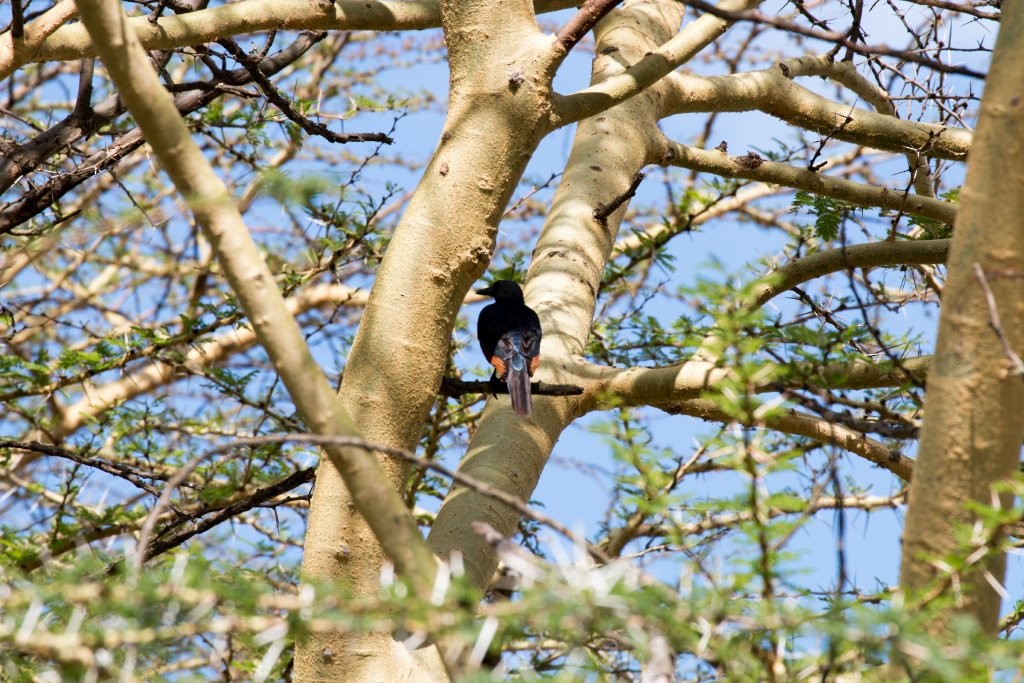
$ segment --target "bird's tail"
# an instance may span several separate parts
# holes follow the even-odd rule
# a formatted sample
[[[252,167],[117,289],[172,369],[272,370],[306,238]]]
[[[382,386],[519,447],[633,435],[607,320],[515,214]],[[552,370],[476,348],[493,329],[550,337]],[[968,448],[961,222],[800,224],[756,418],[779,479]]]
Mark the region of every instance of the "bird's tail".
[[[525,359],[522,355],[516,354],[509,366],[506,379],[513,409],[516,414],[526,417],[530,415],[532,407],[530,377]]]

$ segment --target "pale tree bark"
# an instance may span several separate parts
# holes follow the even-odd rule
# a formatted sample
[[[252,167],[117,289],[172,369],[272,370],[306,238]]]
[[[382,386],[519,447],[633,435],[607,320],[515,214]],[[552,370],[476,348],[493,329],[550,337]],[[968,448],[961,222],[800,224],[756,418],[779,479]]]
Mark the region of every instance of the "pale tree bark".
[[[541,379],[557,383],[577,382],[585,388],[580,398],[536,399],[531,420],[516,417],[507,402],[489,401],[459,471],[522,500],[529,500],[558,436],[573,421],[600,402],[600,393],[608,385],[592,376],[586,382],[579,361],[589,337],[601,276],[614,249],[626,202],[608,215],[595,215],[595,208],[611,204],[632,185],[639,169],[658,160],[664,146],[656,123],[662,115],[667,85],[662,81],[626,98],[615,107],[580,122],[570,156],[533,256],[526,291],[527,302],[540,314],[543,330]],[[684,13],[681,3],[627,3],[595,27],[596,50],[591,91],[609,84],[623,84],[618,96],[630,88],[621,76],[659,50],[681,61],[722,32],[726,23],[707,17],[676,34]],[[506,537],[514,534],[519,513],[476,491],[457,486],[447,496],[431,528],[429,543],[442,556],[460,552],[469,579],[481,588],[491,582],[499,559],[493,543],[473,531],[481,521]],[[660,632],[647,633],[643,680],[670,680],[675,665],[670,643]],[[664,66],[647,62],[654,71]],[[591,100],[575,114],[595,103]]]
[[[830,100],[799,85],[794,79],[800,77],[817,76],[827,72],[821,65],[822,57],[788,60],[771,68],[726,76],[704,77],[693,74],[674,73],[668,80],[674,87],[666,103],[665,115],[700,112],[761,111],[797,127],[833,136],[837,139],[883,150],[904,151],[909,148],[922,151],[933,157],[956,160],[965,160],[973,138],[969,130],[905,120]]]
[[[260,341],[254,329],[245,328],[230,330],[206,341],[193,345],[176,365],[158,360],[143,368],[126,373],[123,377],[94,388],[87,382],[84,396],[61,410],[59,423],[55,424],[49,435],[53,441],[58,442],[65,436],[73,433],[90,420],[96,419],[114,406],[190,375],[199,374],[230,356],[255,346]],[[314,307],[342,304],[361,306],[366,297],[363,293],[338,285],[325,285],[306,289],[285,301],[288,312],[294,317]]]
[[[0,76],[26,63],[99,54],[156,155],[193,210],[253,328],[224,334],[196,346],[176,368],[194,372],[260,342],[311,432],[356,435],[374,443],[413,451],[445,368],[447,345],[465,294],[490,262],[503,212],[539,140],[558,127],[580,121],[571,157],[533,257],[526,297],[542,316],[545,335],[541,380],[582,385],[580,398],[538,398],[533,419],[513,417],[506,400],[490,401],[462,464],[461,473],[527,501],[561,432],[582,414],[612,405],[651,406],[720,423],[736,419],[704,396],[732,373],[703,354],[665,367],[613,368],[583,361],[603,272],[614,253],[625,205],[599,219],[593,209],[620,196],[645,165],[662,164],[802,189],[854,203],[958,225],[958,236],[936,370],[937,396],[929,405],[931,432],[921,448],[930,469],[911,510],[904,570],[907,588],[928,584],[934,565],[910,550],[919,539],[940,556],[951,533],[933,531],[962,513],[965,499],[988,501],[989,484],[1011,472],[1022,434],[987,424],[1019,424],[1021,304],[1014,299],[1024,241],[1015,226],[1017,193],[1000,193],[1001,208],[983,191],[1021,182],[1011,163],[1020,157],[1020,68],[1007,63],[1006,53],[1020,51],[1020,9],[1006,14],[981,131],[962,213],[930,195],[927,158],[964,160],[973,140],[969,131],[896,119],[892,103],[848,63],[811,55],[748,73],[709,78],[675,71],[727,29],[730,23],[708,12],[679,31],[684,5],[674,0],[634,0],[609,16],[596,30],[598,49],[591,87],[565,97],[551,91],[552,77],[571,44],[539,31],[534,12],[577,4],[566,0],[529,2],[248,0],[183,15],[126,19],[114,0],[81,0],[83,24],[59,27],[74,8],[63,1],[28,25],[23,47],[0,40]],[[334,288],[311,290],[285,303],[226,190],[196,147],[142,51],[200,44],[227,35],[282,28],[412,30],[443,25],[450,57],[451,90],[445,131],[386,253],[347,362],[340,396],[333,393],[295,326],[295,313],[343,295]],[[486,494],[454,486],[424,544],[421,531],[395,492],[406,486],[407,466],[360,452],[329,447],[313,492],[303,568],[305,578],[340,586],[346,596],[375,596],[384,564],[392,562],[418,599],[429,594],[437,558],[459,551],[472,581],[482,589],[491,581],[497,561],[491,542],[472,532],[473,522],[485,521],[509,537],[520,514]],[[759,110],[798,127],[904,156],[913,172],[904,188],[873,186],[780,163],[744,163],[727,154],[679,144],[658,131],[658,120],[679,113]],[[295,680],[442,680],[446,664],[431,647],[410,654],[391,634],[318,633],[296,651]],[[756,309],[787,288],[829,273],[881,265],[943,263],[949,251],[948,240],[876,243],[820,252],[785,265],[743,305]],[[913,461],[855,429],[791,409],[751,424],[835,444],[918,484]],[[54,436],[68,436],[120,403],[175,381],[175,367],[153,363],[100,386],[85,385],[85,396],[66,407],[57,405]],[[851,363],[817,367],[822,387],[849,389],[900,385],[933,369],[932,358],[914,358],[895,363]],[[1002,577],[999,557],[964,584],[970,609],[994,616],[997,601],[985,585]],[[855,93],[869,108],[854,108],[815,94],[797,83],[803,77],[826,77]],[[671,679],[673,660],[670,642],[653,629],[645,675]],[[725,10],[751,9],[759,0],[723,0]],[[981,216],[1004,228],[997,240],[981,226]],[[777,391],[766,382],[752,391]]]
[[[166,50],[213,41],[227,36],[273,30],[358,30],[391,31],[418,30],[441,27],[440,0],[337,0],[333,2],[312,2],[308,0],[244,0],[184,14],[164,16],[154,22],[144,16],[129,18],[129,24],[136,32],[143,47],[148,50]],[[61,21],[37,38],[31,49],[19,51],[20,59],[12,59],[12,69],[23,63],[79,59],[96,54],[91,38],[83,26],[75,24],[60,27]],[[537,12],[544,12],[576,6],[577,0],[537,0]],[[0,43],[0,76],[6,76],[6,56]],[[52,16],[49,11],[42,19],[41,25],[48,25]],[[74,2],[60,3],[51,12],[70,5],[73,10]]]
[[[931,624],[936,633],[945,633],[951,617],[962,612],[973,616],[990,634],[996,630],[1001,596],[992,584],[1004,581],[1005,557],[1001,551],[982,552],[962,576],[952,577],[944,559],[960,550],[965,556],[977,549],[960,546],[955,531],[972,525],[977,516],[967,508],[971,502],[1008,506],[1012,502],[1007,493],[994,498],[993,485],[1010,478],[1018,466],[1024,430],[1024,369],[1018,354],[1024,353],[1024,300],[1020,295],[1024,271],[1024,171],[1019,165],[1024,153],[1024,13],[1021,3],[1004,4],[1002,21],[985,90],[949,258],[949,274],[944,291],[935,358],[929,376],[922,433],[904,533],[901,575],[902,589],[914,597],[936,586],[958,584],[957,604]]]
[[[76,6],[73,0],[61,0],[35,20],[24,26],[22,35],[16,37],[14,29],[0,37],[0,79],[5,79],[20,66],[34,58],[47,38],[58,31],[63,24],[76,13]]]
[[[843,200],[857,205],[884,208],[938,221],[952,225],[957,208],[951,203],[897,189],[856,182],[821,174],[791,165],[763,160],[759,157],[730,157],[727,153],[716,150],[706,150],[666,141],[666,153],[662,160],[663,164],[712,173],[725,177],[742,178],[777,184]]]

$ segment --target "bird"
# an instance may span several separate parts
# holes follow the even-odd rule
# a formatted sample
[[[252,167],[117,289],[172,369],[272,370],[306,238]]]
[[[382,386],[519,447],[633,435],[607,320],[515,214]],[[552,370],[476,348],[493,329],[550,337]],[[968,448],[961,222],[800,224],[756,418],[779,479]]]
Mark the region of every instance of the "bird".
[[[487,287],[477,290],[478,294],[494,297],[495,301],[484,308],[479,315],[477,331],[481,349],[495,370],[491,378],[506,381],[514,412],[519,415],[529,417],[532,407],[530,379],[540,364],[540,347],[542,332],[538,314],[525,304],[522,290],[519,284],[511,280],[499,280]]]

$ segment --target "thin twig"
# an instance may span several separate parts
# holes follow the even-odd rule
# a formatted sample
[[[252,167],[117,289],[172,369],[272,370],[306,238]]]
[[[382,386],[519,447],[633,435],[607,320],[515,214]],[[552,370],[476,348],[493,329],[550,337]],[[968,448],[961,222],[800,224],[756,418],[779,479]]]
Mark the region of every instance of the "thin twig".
[[[593,215],[596,220],[603,225],[606,223],[608,217],[618,209],[623,204],[634,196],[640,184],[645,177],[643,173],[637,172],[627,190],[607,204],[600,204],[593,210]]]
[[[1024,362],[1011,346],[1001,325],[996,302],[983,269],[979,263],[975,262],[972,268],[983,290],[990,316],[989,322],[1002,345],[1005,354],[1011,365],[1011,373],[1020,376],[1024,376]]]
[[[933,7],[971,15],[981,19],[986,19],[995,21],[999,21],[1001,17],[1001,13],[997,12],[993,13],[987,13],[972,4],[958,3],[945,0],[907,0],[910,2],[929,7]],[[998,7],[1000,5],[994,4]]]
[[[14,228],[32,218],[46,207],[60,205],[59,199],[89,178],[110,168],[145,142],[139,130],[135,128],[117,138],[107,147],[87,157],[76,167],[57,176],[47,183],[32,188],[0,210],[0,234],[14,233]],[[252,79],[251,73],[243,67],[221,73],[208,84],[195,84],[193,91],[175,95],[175,104],[182,116],[191,113],[219,98],[224,86],[235,86],[247,83]],[[294,62],[326,36],[326,32],[307,31],[299,34],[292,43],[260,64],[260,73],[268,75],[275,74]],[[71,140],[77,140],[92,134],[111,121],[123,111],[120,107],[111,109],[108,115],[91,117],[85,122],[70,118],[48,130],[51,141],[65,139],[66,130],[73,126],[83,127]],[[0,178],[0,195],[4,192],[17,177],[27,174],[57,149],[48,145],[39,145],[38,138],[30,144],[22,145],[17,148],[20,155],[31,154],[28,161],[22,162],[14,175],[6,174]],[[76,214],[60,216],[61,221],[69,219]]]
[[[202,534],[216,526],[256,507],[262,507],[269,501],[315,479],[315,468],[310,467],[295,472],[281,480],[258,490],[248,497],[230,504],[212,513],[205,511],[198,514],[182,515],[174,524],[191,519],[196,521],[185,529],[168,538],[160,538],[161,534],[157,534],[157,539],[151,542],[145,552],[144,562],[179,546],[193,537]],[[110,563],[106,570],[107,575],[115,573],[119,570],[121,561]],[[275,504],[282,504],[287,501],[279,500]]]
[[[217,42],[222,46],[247,70],[268,99],[289,119],[298,125],[309,134],[320,136],[331,142],[338,143],[360,142],[371,141],[392,144],[394,139],[383,133],[336,133],[320,123],[313,121],[297,112],[282,94],[278,90],[260,68],[260,59],[248,54],[231,39],[223,39]]]
[[[984,80],[985,74],[966,67],[950,65],[920,55],[914,52],[894,49],[884,45],[863,45],[850,40],[846,34],[840,32],[811,29],[782,18],[770,16],[756,10],[744,11],[730,11],[701,0],[681,0],[687,5],[711,15],[729,21],[745,21],[770,25],[785,31],[843,46],[851,52],[867,56],[879,55],[893,57],[904,61],[923,65],[939,72],[960,75]]]
[[[515,210],[538,192],[547,187],[555,180],[562,176],[562,172],[556,172],[551,174],[547,180],[540,184],[533,187],[513,204],[504,212],[503,216],[511,216]]]
[[[623,0],[586,0],[574,16],[569,19],[556,33],[556,37],[567,53],[605,16]]]
[[[54,445],[37,442],[25,442],[13,440],[0,440],[0,449],[16,449],[51,456],[58,457],[105,472],[123,479],[143,490],[155,494],[155,490],[144,480],[161,480],[170,479],[168,475],[147,472],[138,468],[126,464],[114,462],[86,455]],[[197,488],[192,483],[183,483],[186,487]]]
[[[79,82],[76,100],[73,111],[73,115],[81,117],[85,117],[93,114],[91,106],[91,101],[93,90],[92,86],[95,64],[95,58],[84,58],[81,63],[79,73]]]

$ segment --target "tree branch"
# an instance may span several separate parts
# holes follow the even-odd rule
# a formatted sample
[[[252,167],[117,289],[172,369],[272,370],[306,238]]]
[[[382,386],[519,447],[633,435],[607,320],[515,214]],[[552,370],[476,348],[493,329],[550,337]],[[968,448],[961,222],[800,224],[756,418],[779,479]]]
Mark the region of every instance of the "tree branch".
[[[466,381],[456,378],[444,377],[438,391],[439,395],[455,398],[474,393],[485,394],[498,394],[507,395],[509,391],[506,383],[495,379],[484,381]],[[531,391],[532,395],[557,396],[568,396],[581,395],[584,391],[583,387],[571,384],[553,384],[537,381],[531,383]]]
[[[846,427],[793,411],[786,411],[783,415],[766,417],[762,422],[745,424],[752,427],[763,427],[790,434],[802,436],[833,445],[862,457],[906,481],[910,481],[913,473],[914,460],[909,458],[877,441]],[[671,414],[686,414],[709,421],[728,424],[737,422],[734,416],[727,413],[710,399],[688,399],[683,401],[669,402],[655,406]]]
[[[754,300],[744,305],[751,310],[762,306],[776,296],[807,281],[832,273],[857,268],[904,265],[942,264],[947,261],[951,239],[913,240],[896,242],[884,241],[853,245],[813,253],[805,257],[794,259],[763,277],[764,283],[756,288]]]
[[[223,5],[180,15],[164,16],[154,23],[146,16],[133,17],[128,21],[147,50],[167,50],[212,42],[227,36],[274,30],[361,30],[384,31],[419,30],[441,27],[440,0],[336,0],[331,3],[312,3],[308,0],[245,0],[229,5]],[[26,57],[26,61],[37,62],[79,59],[97,54],[87,32],[81,25],[69,25],[55,32],[39,48]],[[555,11],[578,5],[578,0],[539,0],[534,4],[538,13]],[[65,0],[73,9],[74,1]],[[310,11],[314,6],[321,11]]]
[[[667,80],[673,88],[663,105],[662,117],[683,113],[761,111],[798,127],[832,136],[836,139],[894,152],[905,153],[909,150],[945,159],[964,160],[971,146],[972,133],[964,129],[904,120],[888,115],[832,101],[797,84],[792,78],[800,73],[794,68],[800,65],[799,60],[783,62],[770,68],[725,76],[705,77],[690,73],[675,72]]]
[[[567,21],[556,33],[557,39],[567,53],[608,13],[623,1],[621,0],[586,0],[574,16]]]
[[[758,165],[745,165],[719,151],[709,151],[666,140],[665,151],[661,164],[729,177],[746,179],[781,185],[839,199],[861,206],[883,208],[933,220],[952,226],[956,214],[956,205],[951,203],[890,188],[870,185],[828,176],[786,164],[764,160]]]
[[[981,10],[973,4],[952,2],[948,0],[908,0],[908,1],[922,6],[939,8],[970,15],[978,18],[996,21],[1000,21],[1001,15],[999,12],[988,13]],[[984,5],[989,4],[998,8],[998,3],[992,2],[979,2],[978,5]]]
[[[683,64],[724,33],[732,23],[707,14],[688,24],[673,37],[651,51],[631,65],[587,88],[571,95],[555,97],[555,113],[556,127],[568,125],[590,117],[632,97],[657,82]],[[759,5],[762,0],[722,0],[722,6],[731,10],[744,10]]]
[[[5,80],[18,68],[27,62],[35,60],[40,48],[51,35],[57,33],[62,25],[78,12],[74,0],[60,0],[41,16],[23,27],[23,35],[16,37],[14,29],[0,37],[0,80]]]
[[[853,495],[840,498],[832,496],[819,496],[801,505],[775,504],[763,512],[768,520],[795,514],[804,514],[833,509],[853,509],[867,511],[886,509],[898,509],[906,504],[906,487],[892,496]],[[698,521],[680,524],[657,523],[640,525],[634,531],[634,536],[658,537],[663,536],[687,538],[722,529],[731,528],[753,519],[753,512],[748,510],[739,512],[723,513],[708,516]]]
[[[659,405],[698,397],[708,391],[712,391],[731,375],[732,371],[715,363],[696,358],[679,364],[662,367],[633,367],[620,369],[589,363],[578,363],[568,369],[587,386],[588,410],[607,408],[597,397],[609,393],[628,406]],[[900,386],[909,382],[911,378],[925,375],[933,362],[931,356],[900,359],[899,365],[888,360],[876,363],[858,359],[851,362],[812,365],[804,363],[788,366],[797,380],[790,382],[765,381],[751,387],[754,392],[776,392],[789,388],[799,388],[808,385],[847,389],[861,389]]]
[[[3,439],[0,442],[0,449],[15,449],[54,457],[58,457],[90,467],[125,480],[134,486],[147,492],[156,495],[151,481],[168,479],[169,475],[145,471],[127,464],[115,462],[83,454],[51,444]],[[193,487],[192,483],[182,482],[185,486]]]
[[[332,445],[357,448],[398,459],[418,469],[434,471],[459,485],[477,492],[511,508],[521,515],[553,529],[575,544],[586,548],[596,560],[604,563],[612,560],[606,553],[553,518],[534,509],[518,498],[475,478],[449,468],[435,461],[422,458],[404,449],[369,443],[359,438],[292,433],[288,434],[274,434],[238,439],[209,450],[193,458],[171,477],[142,525],[134,559],[135,566],[140,569],[143,563],[234,517],[315,479],[315,471],[311,468],[301,470],[211,514],[201,513],[191,517],[192,523],[184,530],[167,538],[150,540],[157,520],[165,511],[176,487],[186,480],[199,465],[212,459],[217,455],[241,448],[259,446],[274,443],[309,443],[327,447]],[[108,566],[108,572],[116,571],[119,563]]]
[[[5,156],[0,162],[0,194],[11,186],[18,177],[32,170],[58,150],[95,133],[124,112],[124,106],[116,96],[111,96],[88,111],[80,111],[78,105],[71,115]],[[57,202],[67,193],[88,179],[113,167],[144,143],[142,133],[136,128],[118,137],[109,145],[84,159],[74,168],[59,175],[55,178],[24,193],[0,212],[0,233],[8,232],[25,221],[35,216],[46,207]],[[246,69],[240,68],[219,74],[208,82],[194,85],[190,91],[174,94],[175,105],[181,115],[192,113],[220,97],[232,87],[248,83],[252,78]],[[275,74],[298,59],[326,35],[308,32],[299,35],[291,44],[260,62],[260,72],[269,75]]]
[[[73,433],[89,420],[97,418],[116,405],[193,374],[199,374],[230,356],[253,347],[260,341],[252,328],[238,328],[223,333],[211,339],[199,343],[194,335],[184,335],[173,345],[145,347],[132,359],[151,357],[162,351],[188,346],[189,350],[179,362],[172,364],[155,357],[150,365],[127,370],[117,379],[100,385],[92,389],[62,411],[60,421],[54,425],[53,438],[58,439]],[[323,285],[306,289],[285,300],[288,310],[293,316],[324,305],[364,305],[366,294],[338,285]],[[58,386],[41,387],[42,394],[86,381],[89,377],[76,375],[60,382]]]
[[[607,218],[626,202],[634,197],[639,186],[645,177],[643,173],[637,172],[634,176],[628,188],[621,194],[616,197],[607,204],[599,204],[593,211],[593,218],[603,225],[607,223]]]

